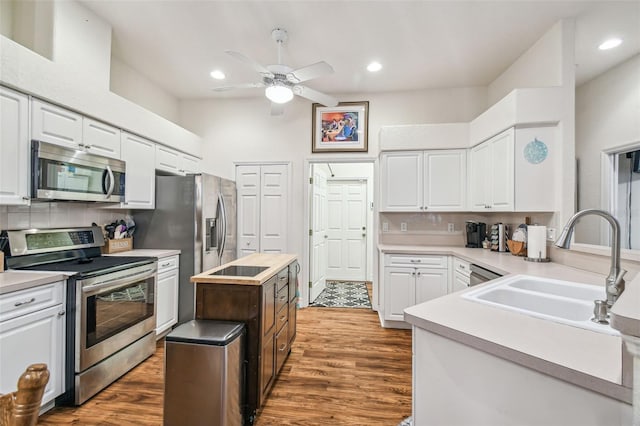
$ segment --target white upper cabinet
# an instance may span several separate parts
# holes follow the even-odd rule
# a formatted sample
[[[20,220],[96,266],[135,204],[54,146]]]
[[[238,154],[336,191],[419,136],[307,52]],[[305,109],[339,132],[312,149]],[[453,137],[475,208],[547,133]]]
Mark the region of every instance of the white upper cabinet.
[[[191,173],[200,173],[200,161],[198,158],[161,145],[156,145],[156,153],[155,168],[172,174],[183,175]]]
[[[32,134],[32,139],[43,141],[73,149],[79,149],[82,139],[82,116],[76,113],[57,106],[46,103],[37,99],[32,99],[32,122],[31,126]]]
[[[381,187],[382,211],[460,211],[466,209],[466,150],[462,149],[450,150],[410,151],[386,152],[381,153],[382,180]]]
[[[122,206],[127,208],[152,209],[155,207],[155,159],[156,147],[155,143],[143,138],[130,134],[126,132],[122,132],[122,158],[126,163],[126,178],[125,201]]]
[[[511,128],[470,149],[469,174],[469,202],[472,211],[522,211],[526,212],[543,211],[554,211],[557,185],[555,174],[558,154],[555,152],[556,126],[529,126],[521,128]]]
[[[185,174],[190,174],[199,173],[202,171],[201,168],[200,159],[196,157],[186,154],[181,153],[179,160],[179,169]]]
[[[83,117],[83,140],[79,147],[86,149],[89,152],[111,158],[117,159],[121,159],[121,133],[120,129],[92,119]]]
[[[424,151],[424,164],[423,168],[424,178],[423,186],[424,190],[423,203],[424,210],[433,211],[460,211],[466,209],[466,150],[462,149],[450,150]]]
[[[47,142],[76,150],[83,150],[94,154],[117,159],[121,159],[120,130],[114,127],[57,106],[33,98],[32,103],[32,139]]]
[[[470,194],[470,205],[472,211],[514,211],[514,164],[513,151],[515,131],[512,127],[475,147],[470,150],[469,182]]]
[[[381,155],[381,211],[418,211],[422,208],[423,184],[422,174],[423,160],[423,151],[397,151],[395,152],[383,152]]]
[[[0,86],[0,205],[20,205],[29,203],[29,154],[30,150],[29,143],[29,130],[28,126],[29,102],[28,96]]]

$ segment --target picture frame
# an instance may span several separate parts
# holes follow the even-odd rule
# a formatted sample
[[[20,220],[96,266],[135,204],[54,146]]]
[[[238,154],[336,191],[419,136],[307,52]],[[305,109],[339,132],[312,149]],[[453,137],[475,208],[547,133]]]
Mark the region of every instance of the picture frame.
[[[368,100],[359,102],[340,102],[336,107],[326,107],[315,102],[312,106],[312,153],[329,153],[362,152],[368,152]]]

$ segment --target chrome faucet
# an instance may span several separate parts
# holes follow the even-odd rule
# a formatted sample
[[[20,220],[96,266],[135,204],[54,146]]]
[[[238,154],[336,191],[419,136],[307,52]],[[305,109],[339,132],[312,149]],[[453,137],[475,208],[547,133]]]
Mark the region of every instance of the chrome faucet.
[[[588,209],[577,212],[569,219],[555,245],[560,248],[566,249],[570,248],[571,238],[577,220],[586,215],[594,215],[601,216],[609,222],[612,231],[611,250],[611,265],[609,274],[606,279],[606,289],[607,301],[606,299],[607,312],[623,292],[625,288],[625,282],[623,277],[627,271],[620,268],[620,225],[616,218],[610,214],[602,210],[594,209]],[[597,314],[595,320],[603,322],[606,320]],[[598,309],[600,304],[596,300],[596,309],[594,309],[594,314]]]

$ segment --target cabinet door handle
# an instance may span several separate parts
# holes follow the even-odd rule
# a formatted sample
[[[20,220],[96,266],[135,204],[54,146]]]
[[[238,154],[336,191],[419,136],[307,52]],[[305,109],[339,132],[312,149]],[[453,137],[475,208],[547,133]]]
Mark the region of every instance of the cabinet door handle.
[[[280,296],[279,299],[281,301],[285,301],[286,299],[286,295],[282,295],[284,296]]]
[[[280,321],[284,322],[286,318],[287,317],[283,315],[283,316],[280,317]]]
[[[278,280],[283,281],[285,280],[289,277],[287,276],[282,276],[278,278],[280,279]]]
[[[285,344],[283,344],[279,347],[279,351],[281,352],[285,350],[286,346],[286,342]]]
[[[57,315],[60,317],[64,316],[66,313],[66,311],[65,310],[61,310]]]
[[[28,304],[33,303],[36,299],[33,297],[28,300],[19,302],[17,302],[13,305],[16,307],[17,307]]]
[[[414,272],[411,273],[412,276],[416,276],[416,273]]]

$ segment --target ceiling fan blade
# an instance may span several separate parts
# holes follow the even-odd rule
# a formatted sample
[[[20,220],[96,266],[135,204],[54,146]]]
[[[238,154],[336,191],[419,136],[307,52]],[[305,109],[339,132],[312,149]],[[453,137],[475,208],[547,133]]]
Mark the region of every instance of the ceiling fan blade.
[[[271,116],[279,116],[283,115],[284,111],[284,104],[280,104],[273,102],[271,102]]]
[[[293,87],[293,92],[297,95],[321,104],[328,107],[334,107],[338,105],[339,101],[335,98],[324,93],[315,90],[305,86],[298,85]]]
[[[315,78],[325,75],[334,73],[334,71],[331,65],[323,61],[321,61],[316,63],[294,70],[286,74],[287,80],[295,84]]]
[[[249,65],[255,69],[258,73],[265,77],[272,78],[274,77],[274,74],[262,65],[247,57],[241,53],[229,50],[224,51],[231,56]]]
[[[249,83],[226,86],[224,86],[216,87],[212,89],[213,91],[220,92],[238,89],[260,88],[265,86],[264,84],[260,82],[255,82],[257,83]]]

